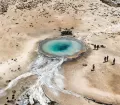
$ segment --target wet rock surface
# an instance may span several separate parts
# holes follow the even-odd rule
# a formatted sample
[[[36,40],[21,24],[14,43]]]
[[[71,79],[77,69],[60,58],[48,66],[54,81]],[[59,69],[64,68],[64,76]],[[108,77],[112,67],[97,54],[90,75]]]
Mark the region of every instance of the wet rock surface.
[[[120,0],[99,0],[106,4],[110,6],[119,7],[120,7]]]

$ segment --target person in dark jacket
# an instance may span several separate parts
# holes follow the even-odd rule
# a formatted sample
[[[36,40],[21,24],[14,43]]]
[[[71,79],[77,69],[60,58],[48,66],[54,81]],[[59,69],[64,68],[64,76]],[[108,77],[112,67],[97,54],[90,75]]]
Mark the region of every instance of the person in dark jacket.
[[[116,61],[114,57],[112,65],[115,65],[115,61]]]
[[[107,58],[108,57],[104,57],[104,62],[102,63],[105,63]]]
[[[97,46],[95,44],[94,46],[94,50],[96,50]]]
[[[107,63],[109,59],[109,56],[107,56],[106,59]]]
[[[97,51],[99,49],[99,45],[97,45]]]
[[[90,71],[95,71],[95,65],[93,63],[92,70]]]

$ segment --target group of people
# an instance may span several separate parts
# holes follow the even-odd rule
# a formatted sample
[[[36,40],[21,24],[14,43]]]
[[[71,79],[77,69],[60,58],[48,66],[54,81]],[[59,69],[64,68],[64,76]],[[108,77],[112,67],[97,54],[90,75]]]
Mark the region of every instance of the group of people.
[[[94,50],[97,50],[101,47],[99,45],[94,45]]]
[[[105,56],[104,58],[104,62],[102,63],[105,63],[109,61],[109,56]],[[94,44],[94,50],[98,50],[101,46]],[[93,64],[92,67],[91,71],[94,71],[95,69],[95,64]],[[116,59],[114,58],[112,62],[112,65],[115,65]],[[102,45],[102,47],[106,47],[104,46]]]
[[[107,57],[104,57],[104,62],[102,63],[104,63],[108,62],[109,58],[109,56],[105,56]],[[116,65],[115,64],[116,59],[114,58],[112,62],[112,65]]]
[[[104,57],[104,62],[102,63],[104,63],[108,62],[109,58],[109,56],[105,56],[107,57]],[[95,64],[93,64],[92,67],[91,71],[94,71],[95,69]],[[112,62],[112,65],[116,65],[115,64],[116,59],[114,58]]]
[[[102,63],[108,62],[109,56],[105,56],[107,57],[104,57],[104,62]]]

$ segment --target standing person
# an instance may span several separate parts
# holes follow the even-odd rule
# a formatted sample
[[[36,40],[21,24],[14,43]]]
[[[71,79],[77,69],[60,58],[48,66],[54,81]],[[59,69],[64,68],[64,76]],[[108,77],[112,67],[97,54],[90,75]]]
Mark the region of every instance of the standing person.
[[[90,71],[94,71],[95,69],[95,65],[93,63],[92,70]]]
[[[108,57],[107,55],[106,60],[108,63],[109,56]]]
[[[115,59],[114,57],[112,65],[115,65]]]
[[[97,46],[95,44],[94,46],[94,50],[95,50]]]
[[[105,63],[107,58],[108,57],[104,57],[104,62],[102,63]]]
[[[97,45],[97,51],[99,49],[99,45]]]

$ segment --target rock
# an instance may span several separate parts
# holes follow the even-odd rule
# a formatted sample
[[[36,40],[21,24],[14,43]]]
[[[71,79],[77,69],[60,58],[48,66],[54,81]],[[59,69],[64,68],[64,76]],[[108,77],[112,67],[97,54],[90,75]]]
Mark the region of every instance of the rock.
[[[7,12],[8,9],[8,5],[7,1],[0,1],[0,14],[4,14],[2,13]]]
[[[100,45],[101,48],[107,48],[103,45]]]
[[[119,7],[120,7],[120,0],[99,0],[106,4],[110,6]]]
[[[83,64],[83,66],[87,66],[87,64]]]

